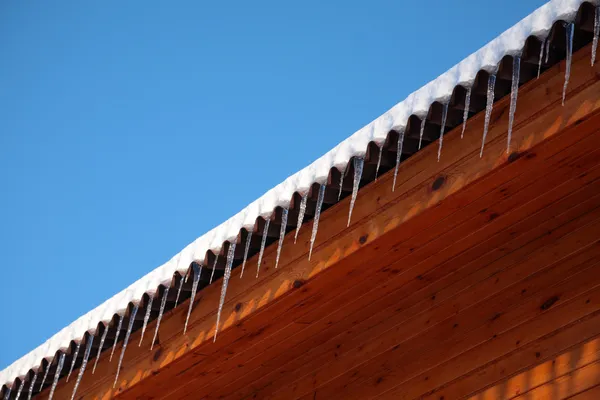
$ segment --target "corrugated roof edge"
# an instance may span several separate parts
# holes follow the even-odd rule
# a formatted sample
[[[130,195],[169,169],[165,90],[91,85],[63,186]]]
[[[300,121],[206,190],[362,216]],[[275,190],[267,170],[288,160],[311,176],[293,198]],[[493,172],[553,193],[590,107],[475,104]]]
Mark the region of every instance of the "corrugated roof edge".
[[[313,183],[326,183],[331,167],[343,171],[351,158],[364,156],[369,142],[382,144],[391,130],[402,131],[406,128],[410,115],[425,117],[431,105],[436,101],[443,103],[449,101],[455,87],[472,85],[479,70],[495,73],[503,56],[520,54],[528,38],[534,36],[541,39],[546,37],[556,21],[572,22],[583,2],[599,6],[600,0],[553,0],[539,8],[476,52],[472,54],[443,74],[410,95],[404,100],[339,144],[307,167],[291,176],[222,224],[208,232],[191,243],[169,261],[138,280],[127,288],[61,330],[44,343],[0,372],[0,382],[10,388],[17,378],[22,379],[32,370],[37,371],[42,364],[43,359],[50,361],[58,351],[65,351],[73,340],[79,344],[85,337],[86,332],[95,333],[99,323],[109,324],[115,314],[124,315],[130,303],[139,304],[145,293],[154,294],[161,285],[169,286],[175,272],[185,273],[193,261],[203,260],[208,251],[219,253],[225,242],[237,241],[241,228],[253,231],[258,217],[269,218],[277,207],[288,207],[295,192],[306,193]]]

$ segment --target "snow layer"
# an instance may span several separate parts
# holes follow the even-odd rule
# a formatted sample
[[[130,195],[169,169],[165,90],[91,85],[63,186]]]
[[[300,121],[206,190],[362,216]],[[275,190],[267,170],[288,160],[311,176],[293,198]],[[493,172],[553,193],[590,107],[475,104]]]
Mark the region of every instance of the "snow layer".
[[[291,176],[222,224],[195,240],[165,264],[157,268],[105,302],[61,330],[43,344],[15,362],[0,373],[0,383],[11,387],[16,378],[23,378],[30,370],[37,371],[41,366],[42,358],[51,362],[57,351],[67,349],[71,341],[81,342],[86,332],[95,333],[99,323],[109,324],[115,314],[124,315],[130,303],[139,304],[145,292],[153,296],[160,284],[170,285],[174,272],[186,273],[193,260],[203,261],[207,251],[220,252],[225,241],[236,242],[241,227],[253,231],[257,217],[270,218],[277,206],[288,207],[294,192],[306,193],[314,182],[326,183],[331,167],[343,171],[352,157],[365,155],[368,143],[372,141],[380,145],[384,142],[390,130],[404,130],[410,115],[425,117],[431,105],[434,101],[448,102],[456,85],[468,87],[472,84],[479,70],[494,72],[504,56],[520,54],[528,36],[536,36],[541,39],[545,38],[556,21],[573,21],[580,6],[585,0],[553,0],[538,9],[508,30],[437,78],[410,95],[381,116],[355,133],[307,167]],[[600,0],[594,0],[590,3],[599,4]]]

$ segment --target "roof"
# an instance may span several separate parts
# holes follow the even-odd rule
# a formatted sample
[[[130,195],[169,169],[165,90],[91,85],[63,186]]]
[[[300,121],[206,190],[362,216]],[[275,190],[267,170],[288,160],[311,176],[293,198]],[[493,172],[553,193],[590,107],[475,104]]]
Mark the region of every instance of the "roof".
[[[314,185],[325,185],[342,180],[341,190],[348,196],[348,183],[352,189],[352,176],[343,172],[354,167],[348,163],[354,159],[367,157],[373,150],[381,155],[384,149],[394,148],[400,133],[410,137],[418,126],[427,128],[424,136],[428,142],[438,139],[442,106],[458,96],[463,97],[468,88],[484,87],[490,74],[502,75],[506,56],[522,55],[525,62],[525,53],[538,55],[546,38],[554,32],[562,30],[561,43],[547,52],[551,57],[545,67],[565,56],[564,27],[554,25],[558,21],[575,22],[584,0],[554,0],[535,11],[517,24],[437,78],[410,95],[378,118],[355,133],[317,160],[272,189],[227,221],[195,240],[165,264],[157,268],[102,304],[64,328],[43,344],[11,365],[0,373],[0,382],[12,388],[16,379],[22,380],[30,372],[46,367],[59,351],[66,352],[76,343],[83,342],[87,334],[94,334],[114,323],[115,315],[126,315],[131,304],[139,304],[165,287],[169,287],[187,273],[193,263],[212,266],[218,256],[231,246],[227,243],[244,242],[250,232],[256,232],[255,239],[261,242],[260,233],[266,232],[265,239],[270,235],[264,230],[267,220],[281,220],[282,209],[298,208],[299,199],[308,193],[316,194]],[[467,116],[481,110],[481,101],[485,106],[485,96],[473,89],[473,104],[467,108]],[[450,111],[448,124],[455,126],[463,121],[459,118],[452,118]],[[499,84],[496,89],[501,94],[506,94],[511,90]],[[424,120],[438,121],[431,126],[419,123]],[[401,160],[403,156],[393,158],[385,155],[393,160],[389,168],[394,168],[394,160]],[[530,74],[538,68],[529,68]],[[525,74],[523,79],[532,79]],[[430,129],[438,134],[429,134]]]

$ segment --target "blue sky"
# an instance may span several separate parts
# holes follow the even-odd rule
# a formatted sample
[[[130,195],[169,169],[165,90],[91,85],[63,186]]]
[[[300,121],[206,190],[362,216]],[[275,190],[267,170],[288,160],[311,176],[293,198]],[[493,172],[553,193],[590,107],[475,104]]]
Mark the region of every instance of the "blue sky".
[[[201,234],[219,224],[291,174],[305,166],[422,85],[430,81],[543,4],[544,0],[394,1],[307,1],[301,2],[261,1],[203,1],[47,2],[2,1],[0,7],[0,241],[2,325],[0,332],[0,370],[24,355],[65,326],[168,259]]]

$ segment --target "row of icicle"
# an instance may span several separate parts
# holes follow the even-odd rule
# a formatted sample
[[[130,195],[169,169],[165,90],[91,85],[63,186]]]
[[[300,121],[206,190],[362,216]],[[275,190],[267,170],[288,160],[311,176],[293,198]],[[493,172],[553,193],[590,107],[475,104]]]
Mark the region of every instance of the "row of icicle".
[[[518,93],[521,57],[516,54],[513,58],[513,66],[509,114],[509,122],[507,140],[507,153],[509,152]],[[221,315],[233,263],[236,243],[229,243],[226,260],[225,273],[223,279],[214,337],[216,341]],[[480,155],[482,157],[493,105],[496,74],[490,74],[488,81],[484,125]],[[563,106],[570,75],[573,45],[574,23],[566,23],[566,64],[562,100]],[[347,225],[349,226],[362,175],[364,163],[364,158],[353,158],[354,172],[353,185]],[[325,192],[325,185],[321,184],[319,188],[308,256],[310,261],[318,229],[319,220]],[[132,309],[119,360],[113,387],[116,387],[121,366],[138,308],[137,304]],[[186,333],[189,319],[203,266],[194,264],[192,269],[193,281],[191,296],[183,332]],[[83,359],[71,397],[73,400],[86,368],[95,335],[89,335]],[[277,269],[287,227],[288,209],[283,209],[276,256],[275,267]],[[591,62],[594,66],[600,31],[600,7],[596,7]],[[308,197],[308,191],[301,198],[296,231],[293,239],[295,244],[305,215]],[[168,286],[163,293],[156,326],[151,344],[151,351],[156,340],[169,291]],[[395,167],[393,177],[392,192],[395,188],[404,138],[403,130],[399,135]],[[257,263],[257,278],[259,273],[266,243],[270,222],[268,218],[263,229],[262,240]],[[49,395],[52,400],[65,360],[65,353],[61,353]],[[443,143],[443,137],[448,109],[448,103],[443,104],[442,117],[437,157],[439,162]],[[542,44],[539,57],[537,78],[539,78],[544,57],[547,64],[548,60],[550,41],[548,37]],[[461,137],[463,138],[468,117],[471,97],[471,86],[466,91]],[[154,298],[149,296],[139,344],[141,346],[149,319]],[[249,230],[246,240],[240,277],[243,276],[253,232]],[[103,348],[108,331],[108,326],[102,334],[92,373],[94,373]],[[124,317],[119,315],[116,336],[109,359],[111,361],[118,341]],[[76,347],[67,378],[67,382],[74,368],[81,344],[80,342]],[[426,118],[421,121],[418,149],[421,148]],[[28,400],[31,398],[37,378],[37,372],[33,377],[29,386]],[[187,276],[180,280],[175,303],[175,307],[179,299],[183,284],[187,280]],[[46,369],[39,388],[40,391],[45,382],[50,368],[50,363]],[[218,256],[214,260],[209,284],[212,283]],[[341,198],[343,180],[345,175],[343,170],[337,200]],[[15,399],[19,399],[24,387],[24,380],[20,385]],[[380,148],[376,171],[376,180],[379,170],[382,152]],[[11,390],[9,387],[3,398],[9,399]]]

